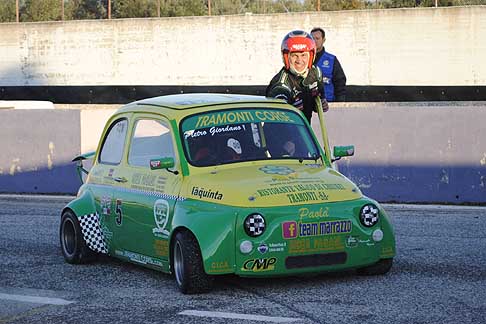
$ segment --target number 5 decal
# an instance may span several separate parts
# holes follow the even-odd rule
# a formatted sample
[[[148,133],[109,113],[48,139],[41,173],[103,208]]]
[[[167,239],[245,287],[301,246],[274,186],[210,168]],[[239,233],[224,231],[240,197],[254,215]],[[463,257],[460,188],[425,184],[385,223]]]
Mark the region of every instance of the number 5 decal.
[[[116,207],[115,212],[117,216],[115,220],[117,225],[120,226],[122,225],[122,211],[121,207],[122,203],[122,200],[118,199],[116,199]]]

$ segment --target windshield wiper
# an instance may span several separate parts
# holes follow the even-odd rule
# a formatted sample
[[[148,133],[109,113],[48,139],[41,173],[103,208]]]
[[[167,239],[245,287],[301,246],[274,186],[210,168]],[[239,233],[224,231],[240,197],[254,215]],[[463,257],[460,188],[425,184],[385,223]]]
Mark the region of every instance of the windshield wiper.
[[[312,156],[315,162],[316,164],[317,162],[317,160],[323,157],[322,156],[321,154],[314,153],[313,156]]]

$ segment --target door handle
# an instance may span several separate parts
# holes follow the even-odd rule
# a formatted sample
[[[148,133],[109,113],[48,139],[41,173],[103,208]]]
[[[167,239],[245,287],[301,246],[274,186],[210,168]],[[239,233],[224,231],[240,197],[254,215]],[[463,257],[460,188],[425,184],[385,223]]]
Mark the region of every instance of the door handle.
[[[116,177],[112,179],[117,182],[124,183],[128,181],[126,178],[122,177]]]

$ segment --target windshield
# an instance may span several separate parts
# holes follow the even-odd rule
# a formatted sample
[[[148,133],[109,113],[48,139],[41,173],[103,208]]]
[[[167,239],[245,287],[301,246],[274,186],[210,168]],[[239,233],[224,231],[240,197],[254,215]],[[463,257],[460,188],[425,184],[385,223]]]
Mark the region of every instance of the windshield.
[[[181,126],[184,148],[187,160],[194,166],[209,166],[236,162],[277,159],[293,159],[302,160],[309,159],[316,160],[320,155],[318,148],[302,118],[295,112],[284,110],[244,109],[211,112],[192,116],[183,120]]]

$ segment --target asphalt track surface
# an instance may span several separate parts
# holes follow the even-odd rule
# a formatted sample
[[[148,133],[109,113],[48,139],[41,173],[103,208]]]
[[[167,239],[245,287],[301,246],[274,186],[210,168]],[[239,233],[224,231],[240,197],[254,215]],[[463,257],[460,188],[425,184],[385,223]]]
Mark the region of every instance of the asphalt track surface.
[[[292,277],[273,279],[246,279],[229,276],[220,279],[211,293],[189,296],[180,294],[171,276],[105,256],[91,265],[72,265],[65,263],[60,251],[58,235],[60,210],[71,197],[0,196],[0,323],[272,323],[485,323],[486,313],[486,207],[390,205],[385,205],[395,227],[398,254],[392,269],[386,276],[364,277],[356,275],[353,271],[309,277]]]

